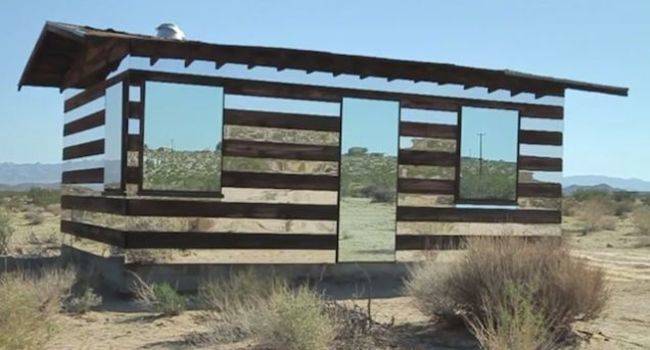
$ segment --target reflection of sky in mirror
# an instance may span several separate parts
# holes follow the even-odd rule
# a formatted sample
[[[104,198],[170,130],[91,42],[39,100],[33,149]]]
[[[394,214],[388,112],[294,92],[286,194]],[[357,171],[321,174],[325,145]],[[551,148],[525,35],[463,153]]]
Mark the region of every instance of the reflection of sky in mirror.
[[[351,98],[346,98],[343,100],[342,141],[342,152],[346,154],[351,147],[362,147],[367,148],[369,153],[375,152],[395,156],[397,155],[398,139],[399,103],[392,101],[371,100]]]
[[[516,161],[517,153],[518,111],[463,107],[462,112],[461,151],[461,156],[479,158],[480,139],[479,134],[483,134],[482,141],[482,149],[483,159],[512,161]]]
[[[223,88],[213,87],[151,82],[146,82],[145,100],[145,143],[149,148],[171,147],[172,143],[175,150],[215,150],[218,143],[221,139],[221,132],[223,101]]]
[[[328,116],[339,117],[340,111],[340,104],[333,102],[312,101],[292,99],[264,97],[226,94],[225,99],[225,108],[232,109],[250,110],[274,112],[285,113],[294,113],[323,116]]]
[[[401,108],[401,121],[414,122],[427,123],[434,124],[438,124],[457,125],[457,113],[455,112],[444,111],[428,110],[419,109]]]

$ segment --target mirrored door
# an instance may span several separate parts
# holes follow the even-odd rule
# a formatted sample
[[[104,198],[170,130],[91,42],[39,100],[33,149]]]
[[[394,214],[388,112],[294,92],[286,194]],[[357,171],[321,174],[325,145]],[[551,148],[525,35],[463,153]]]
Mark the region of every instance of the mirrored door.
[[[396,208],[397,200],[397,160],[399,127],[399,102],[390,101],[344,98],[342,106],[341,154],[338,236],[339,240],[338,261],[395,261]]]

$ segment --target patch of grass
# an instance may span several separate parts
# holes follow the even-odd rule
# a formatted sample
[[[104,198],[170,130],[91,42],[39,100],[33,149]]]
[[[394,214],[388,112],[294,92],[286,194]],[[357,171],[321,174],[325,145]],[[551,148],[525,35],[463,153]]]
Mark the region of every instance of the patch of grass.
[[[516,237],[474,238],[468,241],[466,254],[459,262],[451,264],[443,274],[432,270],[433,263],[419,265],[412,270],[406,286],[421,311],[430,316],[462,315],[480,341],[483,336],[486,342],[494,340],[497,344],[503,340],[515,344],[537,344],[541,347],[548,342],[552,343],[569,334],[571,323],[578,319],[588,320],[597,317],[607,302],[609,295],[603,271],[589,266],[584,262],[573,258],[562,244],[551,240],[535,242],[526,241]]]
[[[650,207],[644,206],[633,211],[631,216],[632,222],[638,233],[642,235],[650,235]]]
[[[10,217],[8,213],[4,210],[0,210],[0,255],[4,255],[8,254],[10,247],[11,242],[11,238],[14,232],[14,228],[10,221]]]
[[[133,274],[135,279],[132,289],[139,303],[148,309],[166,316],[171,316],[178,315],[186,310],[187,304],[186,298],[178,293],[172,286],[167,283],[158,283],[150,284],[141,279],[138,275]]]
[[[43,215],[42,211],[36,210],[38,211],[30,211],[24,214],[24,217],[27,221],[29,225],[38,225],[42,224],[45,220],[45,216]]]
[[[30,275],[23,273],[7,273],[0,275],[0,349],[41,349],[52,334],[55,329],[54,315],[60,310],[62,300],[67,296],[75,279],[75,272],[71,269],[54,269],[43,272],[39,275]]]
[[[26,195],[32,204],[44,208],[50,205],[59,203],[61,194],[60,190],[39,188],[34,187],[27,191]]]

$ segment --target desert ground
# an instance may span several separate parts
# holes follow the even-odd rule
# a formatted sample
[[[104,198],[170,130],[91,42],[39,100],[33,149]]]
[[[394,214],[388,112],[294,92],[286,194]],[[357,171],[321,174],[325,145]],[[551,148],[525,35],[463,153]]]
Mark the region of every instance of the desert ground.
[[[582,220],[572,216],[563,218],[563,234],[571,248],[573,255],[605,270],[610,284],[611,299],[604,313],[597,320],[576,323],[575,330],[581,340],[576,347],[582,349],[650,349],[650,246],[636,232],[630,218],[625,216],[617,217],[615,224],[607,229],[600,229],[586,234]],[[200,333],[206,329],[200,310],[189,310],[177,316],[164,316],[146,311],[136,301],[112,295],[104,295],[102,305],[82,315],[71,315],[63,313],[58,315],[55,335],[47,345],[46,349],[179,349],[200,348],[188,341],[192,334]],[[397,297],[371,300],[372,317],[375,321],[390,326],[391,347],[406,349],[475,349],[475,344],[467,334],[459,331],[431,326],[426,317],[414,307],[409,296]],[[39,211],[40,215],[36,221],[28,213],[35,208],[30,207],[22,210],[11,211],[10,223],[16,229],[11,241],[10,256],[55,256],[63,239],[58,230],[58,210],[54,207]],[[243,342],[226,345],[223,349],[243,349],[254,348],[254,344]],[[344,305],[358,305],[364,309],[368,300],[341,300]]]

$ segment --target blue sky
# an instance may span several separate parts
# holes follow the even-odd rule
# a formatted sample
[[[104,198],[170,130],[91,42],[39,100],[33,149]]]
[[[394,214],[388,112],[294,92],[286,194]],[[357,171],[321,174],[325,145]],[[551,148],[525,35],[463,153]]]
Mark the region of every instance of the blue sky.
[[[27,1],[3,0],[0,6],[0,20],[5,31],[0,40],[4,60],[0,67],[0,162],[60,162],[62,125],[62,97],[56,89],[26,87],[18,94],[15,86],[45,20],[52,20],[152,34],[158,23],[170,21],[176,23],[193,39],[214,42],[289,47],[450,63],[490,68],[508,68],[527,72],[631,87],[629,98],[569,91],[567,95],[564,156],[566,175],[593,174],[650,179],[650,117],[644,102],[650,101],[650,1],[522,1],[326,1],[134,1]]]

